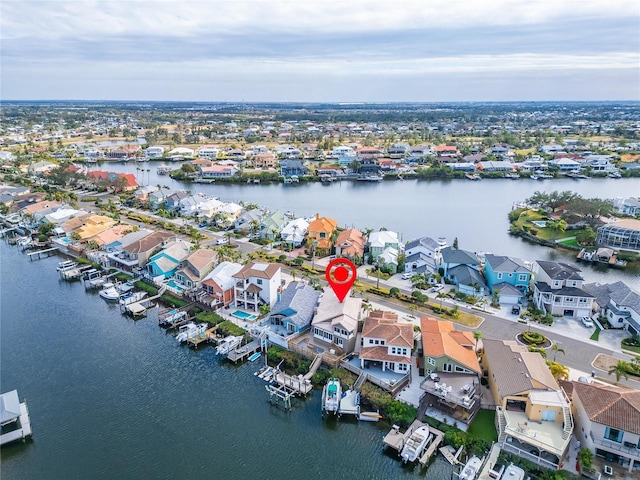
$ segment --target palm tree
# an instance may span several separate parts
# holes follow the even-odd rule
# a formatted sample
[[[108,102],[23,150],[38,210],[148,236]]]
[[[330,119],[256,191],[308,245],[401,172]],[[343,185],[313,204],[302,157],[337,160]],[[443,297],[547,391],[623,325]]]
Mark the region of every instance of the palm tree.
[[[555,363],[557,353],[561,353],[564,355],[566,352],[560,347],[559,347],[557,343],[554,343],[551,347],[554,353],[553,360]]]
[[[483,334],[481,331],[477,330],[473,332],[473,336],[475,340],[475,351],[477,354],[479,340],[483,338]]]
[[[616,378],[616,382],[619,382],[621,377],[624,376],[625,379],[628,379],[628,375],[627,371],[628,363],[622,360],[618,360],[616,364],[612,366],[608,371],[608,375],[615,374]]]
[[[569,378],[569,368],[559,363],[552,361],[554,362],[548,362],[548,365],[553,377],[557,380],[563,380]]]

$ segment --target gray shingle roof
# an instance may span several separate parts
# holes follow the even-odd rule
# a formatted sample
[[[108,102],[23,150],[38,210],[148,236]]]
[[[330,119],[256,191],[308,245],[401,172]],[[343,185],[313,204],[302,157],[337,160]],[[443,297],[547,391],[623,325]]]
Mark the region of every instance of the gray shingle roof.
[[[439,248],[439,243],[430,237],[421,237],[423,238],[416,239],[409,241],[406,245],[405,250],[411,249],[421,245],[430,250],[435,251]]]
[[[453,263],[462,264],[478,264],[479,262],[477,256],[473,252],[457,249],[450,247],[445,247],[441,251],[443,262],[449,264]]]
[[[542,270],[544,270],[551,279],[558,280],[583,280],[580,269],[571,265],[560,262],[544,261],[538,260],[536,262]]]
[[[271,316],[278,315],[282,315],[300,328],[306,327],[311,323],[318,300],[322,292],[316,290],[312,287],[303,282],[290,282],[282,293],[280,300],[276,303],[271,311]]]
[[[554,289],[545,282],[536,282],[535,284],[537,289],[541,292],[550,292],[556,295],[569,296],[590,298],[594,297],[591,294],[584,290],[576,287],[563,287],[558,289]]]
[[[491,254],[486,254],[485,257],[486,263],[488,263],[494,271],[499,272],[506,272],[510,273],[519,272],[528,272],[530,271],[526,266],[523,261],[517,258],[512,257],[495,255]]]
[[[468,285],[470,286],[476,283],[483,288],[487,288],[484,277],[478,271],[473,268],[466,265],[459,265],[448,270],[448,275],[455,278],[459,284]]]
[[[622,281],[609,284],[592,283],[583,285],[583,289],[595,297],[599,306],[604,307],[612,300],[618,306],[624,306],[632,309],[640,314],[640,295],[632,290]]]

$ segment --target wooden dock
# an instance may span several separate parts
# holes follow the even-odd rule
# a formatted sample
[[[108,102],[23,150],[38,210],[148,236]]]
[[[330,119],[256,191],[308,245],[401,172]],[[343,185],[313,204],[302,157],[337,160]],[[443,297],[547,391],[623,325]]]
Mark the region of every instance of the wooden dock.
[[[306,380],[301,376],[292,376],[282,372],[278,371],[273,380],[275,382],[282,386],[285,386],[290,389],[297,393],[307,395],[313,388],[310,380]]]
[[[192,337],[187,339],[187,344],[191,347],[193,347],[197,349],[200,344],[205,343],[209,343],[213,341],[217,341],[216,338],[215,332],[218,328],[218,326],[214,326],[206,330],[203,334]]]
[[[404,433],[400,432],[400,428],[396,425],[394,425],[389,433],[384,437],[383,441],[384,445],[394,449],[400,453],[404,447],[406,440],[410,437],[412,433],[420,427],[426,425],[422,422],[418,420],[415,420]],[[444,436],[444,432],[429,426],[429,432],[433,437],[419,460],[422,465],[425,465],[436,450],[438,446],[442,443]]]
[[[50,248],[26,253],[31,261],[35,258],[40,259],[40,255],[42,254],[42,255],[46,254],[47,257],[48,255],[58,251],[57,247],[52,247]]]
[[[246,359],[251,355],[260,349],[260,340],[253,339],[250,343],[238,347],[232,351],[227,354],[227,359],[235,363],[242,361]]]
[[[464,465],[458,459],[463,447],[462,446],[456,451],[452,446],[448,445],[439,449],[440,452],[451,465]]]

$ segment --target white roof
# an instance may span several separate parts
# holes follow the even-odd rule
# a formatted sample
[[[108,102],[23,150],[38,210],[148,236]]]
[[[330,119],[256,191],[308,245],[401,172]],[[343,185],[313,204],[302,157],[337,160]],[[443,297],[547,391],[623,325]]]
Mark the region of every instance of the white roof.
[[[0,395],[0,423],[3,423],[11,421],[19,417],[20,415],[20,404],[18,396],[17,390],[13,390]]]
[[[398,235],[396,232],[388,231],[380,231],[378,232],[372,232],[369,236],[369,243],[371,247],[383,247],[388,244],[399,244]]]
[[[237,274],[242,269],[242,265],[235,263],[224,261],[219,264],[213,271],[206,276],[204,280],[213,279],[224,291],[234,287],[235,281],[233,275]]]

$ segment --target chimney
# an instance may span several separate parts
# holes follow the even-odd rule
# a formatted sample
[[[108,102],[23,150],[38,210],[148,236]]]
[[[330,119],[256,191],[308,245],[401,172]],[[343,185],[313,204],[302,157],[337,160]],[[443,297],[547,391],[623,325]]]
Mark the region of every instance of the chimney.
[[[319,219],[319,215],[317,212],[315,215],[315,219],[318,220]]]

